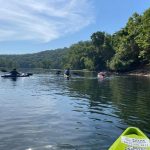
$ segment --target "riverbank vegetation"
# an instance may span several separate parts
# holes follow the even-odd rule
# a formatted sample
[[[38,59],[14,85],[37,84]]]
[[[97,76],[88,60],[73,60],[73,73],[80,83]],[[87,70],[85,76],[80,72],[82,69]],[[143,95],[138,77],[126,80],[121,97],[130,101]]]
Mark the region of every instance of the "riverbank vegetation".
[[[135,69],[141,66],[146,65],[150,63],[150,8],[142,14],[134,13],[129,19],[127,23],[124,28],[115,33],[111,35],[107,33],[99,31],[92,34],[90,41],[81,41],[77,43],[72,45],[68,48],[59,49],[55,50],[49,50],[33,54],[19,55],[0,55],[0,67],[23,68],[57,68],[59,69],[68,67],[72,69],[80,69],[97,70],[95,71],[102,70],[108,70],[122,72],[130,71]]]

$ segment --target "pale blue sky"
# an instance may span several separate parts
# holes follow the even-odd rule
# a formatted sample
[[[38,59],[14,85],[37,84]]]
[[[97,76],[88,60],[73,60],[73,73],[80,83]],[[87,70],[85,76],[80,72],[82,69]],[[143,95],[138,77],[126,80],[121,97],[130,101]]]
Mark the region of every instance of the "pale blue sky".
[[[76,42],[83,40],[89,40],[92,33],[98,31],[104,31],[111,34],[121,29],[126,24],[128,19],[134,12],[143,13],[146,9],[150,8],[150,0],[42,0],[0,0],[0,5],[3,7],[0,7],[0,54],[13,54],[32,53],[41,51],[67,47]]]

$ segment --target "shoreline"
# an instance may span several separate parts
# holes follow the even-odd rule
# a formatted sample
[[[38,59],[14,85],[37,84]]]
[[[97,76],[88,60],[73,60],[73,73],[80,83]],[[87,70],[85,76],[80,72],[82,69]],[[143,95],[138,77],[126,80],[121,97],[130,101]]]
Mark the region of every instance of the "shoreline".
[[[147,65],[142,67],[142,66],[139,68],[135,70],[128,72],[129,75],[142,76],[150,77],[150,64]]]
[[[142,76],[146,77],[150,77],[150,64],[146,64],[148,65],[138,67],[138,68],[133,70],[121,72],[122,71],[103,71],[106,72],[107,75],[124,75],[137,76],[141,76],[142,78]]]
[[[127,73],[127,75],[136,76],[141,76],[150,77],[150,73]]]
[[[145,66],[142,66],[134,70],[123,73],[123,74],[135,76],[141,76],[150,77],[150,64],[149,64]]]

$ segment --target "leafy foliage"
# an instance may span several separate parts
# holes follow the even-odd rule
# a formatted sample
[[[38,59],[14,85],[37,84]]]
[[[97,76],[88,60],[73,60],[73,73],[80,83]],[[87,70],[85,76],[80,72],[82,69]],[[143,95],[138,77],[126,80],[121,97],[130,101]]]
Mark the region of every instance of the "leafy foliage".
[[[113,46],[115,50],[115,54],[111,61],[110,60],[109,67],[113,70],[122,71],[126,71],[131,70],[137,67],[142,64],[149,63],[150,61],[150,9],[148,9],[143,15],[143,16],[136,13],[134,13],[132,17],[130,17],[125,28],[124,28],[113,35]]]
[[[68,50],[67,48],[63,48],[65,49],[49,50],[33,54],[17,55],[1,55],[0,58],[0,67],[15,68],[43,68],[47,69],[52,68],[57,68],[59,69],[63,67],[62,61],[64,57]]]

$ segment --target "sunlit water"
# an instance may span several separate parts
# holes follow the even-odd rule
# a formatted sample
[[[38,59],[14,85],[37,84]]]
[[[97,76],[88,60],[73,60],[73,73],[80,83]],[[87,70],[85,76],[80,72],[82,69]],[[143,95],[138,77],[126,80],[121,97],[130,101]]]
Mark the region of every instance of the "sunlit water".
[[[149,136],[150,136],[150,79],[145,77],[113,76],[100,81],[96,77],[88,76],[76,77],[74,76],[69,80],[64,79],[63,76],[57,76],[54,74],[47,73],[43,74],[34,74],[33,76],[26,78],[19,78],[15,81],[11,79],[6,79],[0,78],[0,150],[106,150],[127,126],[137,126]]]

